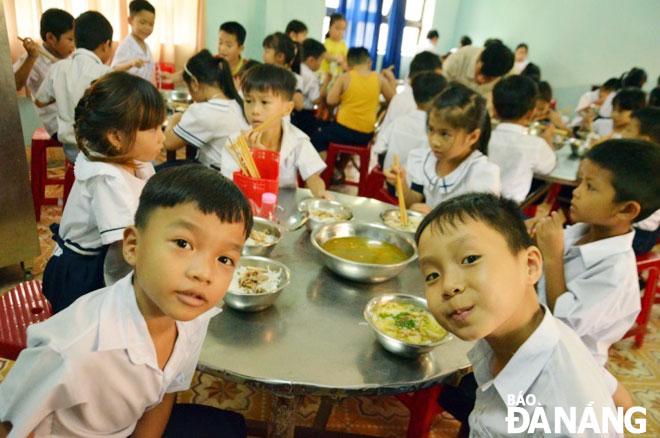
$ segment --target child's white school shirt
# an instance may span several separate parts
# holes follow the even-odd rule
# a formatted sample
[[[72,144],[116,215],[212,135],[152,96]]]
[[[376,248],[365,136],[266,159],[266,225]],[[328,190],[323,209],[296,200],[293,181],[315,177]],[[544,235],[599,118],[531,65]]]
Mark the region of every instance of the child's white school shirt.
[[[554,151],[543,138],[527,134],[527,129],[521,125],[503,122],[499,124],[491,135],[488,147],[488,157],[489,161],[499,166],[502,189],[502,195],[519,203],[525,199],[530,189],[534,173],[543,174],[549,173],[556,167],[556,155]]]
[[[307,180],[310,176],[320,173],[326,168],[326,164],[321,158],[311,143],[308,136],[298,128],[291,124],[290,119],[287,117],[281,121],[283,130],[279,155],[280,164],[279,167],[279,187],[298,187],[297,177],[298,171],[303,180]],[[224,176],[233,180],[233,172],[240,170],[238,166],[229,153],[226,148],[223,148],[222,155],[221,171]],[[233,142],[241,133],[235,133],[229,137]]]
[[[567,290],[556,299],[553,315],[565,323],[575,331],[601,366],[607,362],[609,346],[620,340],[633,325],[641,308],[640,295],[635,256],[632,247],[634,231],[621,235],[578,246],[576,244],[589,230],[589,224],[577,223],[564,229],[564,273]],[[540,303],[547,304],[545,273],[537,284]]]
[[[315,103],[320,96],[320,86],[317,74],[313,71],[305,64],[301,64],[302,90],[304,98],[304,110],[313,110]]]
[[[28,89],[33,99],[35,99],[41,85],[46,78],[49,71],[56,61],[51,60],[40,52],[37,58],[28,77],[25,85]],[[35,111],[50,136],[57,132],[57,108],[54,103],[41,108],[35,105]],[[24,53],[13,66],[14,74],[23,64],[27,57],[27,53]],[[43,45],[42,49],[48,53],[50,53]],[[56,59],[56,55],[50,54]]]
[[[111,64],[111,67],[127,63],[136,59],[139,58],[145,61],[145,64],[141,67],[132,67],[126,71],[132,74],[141,77],[149,82],[154,83],[154,78],[155,66],[153,57],[149,45],[145,43],[146,49],[145,52],[131,33],[118,45]]]
[[[601,118],[593,121],[593,131],[601,137],[609,136],[613,131],[613,120],[610,118]]]
[[[386,153],[383,166],[385,170],[393,166],[394,160],[394,154],[398,155],[400,166],[405,167],[407,163],[409,153],[414,149],[421,148],[429,148],[427,129],[427,112],[416,109],[400,116],[379,132],[374,147],[374,152],[378,154]]]
[[[77,144],[74,131],[75,108],[86,90],[94,80],[112,71],[110,67],[102,63],[99,57],[91,51],[78,47],[71,58],[59,61],[52,66],[36,96],[37,101],[47,102],[55,98],[55,104],[57,108],[57,128],[58,140],[65,144]]]
[[[479,387],[476,392],[475,406],[469,417],[470,438],[520,437],[621,437],[618,433],[602,434],[589,433],[589,429],[583,434],[568,434],[565,425],[562,434],[555,434],[555,408],[560,407],[568,415],[572,406],[576,411],[576,428],[580,423],[584,410],[588,405],[593,408],[598,424],[602,424],[602,408],[609,408],[615,413],[614,404],[603,377],[602,367],[598,365],[575,333],[543,306],[544,314],[542,322],[511,358],[497,376],[493,376],[492,369],[495,354],[485,338],[478,340],[468,355]],[[537,428],[534,434],[508,432],[508,407],[516,404],[508,404],[509,400],[517,400],[519,396],[531,403],[533,395],[535,402],[534,406],[520,404],[516,406],[527,411],[530,419],[534,418],[534,409],[543,409],[552,433],[544,433]],[[514,414],[514,418],[521,419],[521,414]],[[514,425],[519,427],[522,421],[518,420]]]
[[[83,153],[79,153],[74,168],[75,180],[62,216],[59,232],[67,247],[81,254],[85,254],[85,249],[93,250],[123,239],[124,228],[134,224],[134,217],[139,201],[139,197],[146,182],[155,172],[152,163],[141,163],[136,176],[130,173],[119,165],[90,161]],[[57,244],[53,256],[59,256],[62,251]]]
[[[66,309],[43,322],[29,326],[27,348],[21,352],[15,364],[0,386],[0,421],[10,421],[14,427],[8,437],[24,437],[34,431],[34,438],[49,437],[108,437],[125,438],[131,434],[142,415],[162,401],[164,394],[188,389],[196,367],[209,320],[220,312],[220,308],[213,308],[190,322],[176,321],[178,335],[172,352],[163,371],[159,368],[155,348],[144,318],[137,305],[131,273],[113,285],[82,296]]]
[[[222,158],[221,153],[224,148],[230,134],[249,128],[239,104],[234,100],[213,98],[205,102],[194,103],[185,111],[178,124],[173,128],[173,132],[187,143],[199,148],[197,158],[202,165],[219,169]]]
[[[446,200],[470,192],[489,192],[499,195],[501,190],[498,166],[488,161],[487,157],[477,150],[473,151],[455,170],[443,178],[438,176],[436,171],[437,159],[430,148],[419,148],[411,151],[408,157],[408,161],[406,166],[407,174],[406,178],[409,186],[414,190],[422,189],[426,204],[432,208]]]
[[[395,120],[401,116],[417,109],[417,105],[414,99],[412,88],[407,82],[402,91],[394,96],[389,103],[386,114],[380,127],[381,132]]]
[[[634,227],[641,230],[649,231],[653,231],[657,230],[660,226],[660,210],[657,210],[645,219],[634,224]]]

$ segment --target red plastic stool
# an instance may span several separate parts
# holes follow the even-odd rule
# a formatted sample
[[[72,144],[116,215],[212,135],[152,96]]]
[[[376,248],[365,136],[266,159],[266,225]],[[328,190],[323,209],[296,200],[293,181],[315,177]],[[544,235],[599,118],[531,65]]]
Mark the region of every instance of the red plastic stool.
[[[396,396],[410,411],[410,418],[406,438],[428,438],[431,427],[435,417],[444,411],[437,402],[438,397],[443,388],[442,384],[432,387],[420,390],[410,394],[400,394]]]
[[[360,158],[360,166],[359,170],[360,176],[358,183],[346,181],[345,184],[358,187],[358,196],[365,196],[371,149],[371,144],[364,146],[355,146],[339,144],[330,142],[328,148],[326,162],[327,166],[321,176],[325,182],[326,187],[329,187],[338,154],[358,155]]]
[[[385,181],[386,179],[380,166],[376,166],[368,176],[365,197],[371,198],[398,206],[398,198],[392,195],[385,186]]]
[[[66,204],[67,200],[75,179],[74,169],[74,165],[67,160],[66,163],[66,168],[64,182],[63,198],[63,202],[62,209]]]
[[[42,283],[36,280],[21,283],[12,289],[0,296],[0,356],[14,361],[26,346],[27,336],[27,327],[31,324],[43,321],[52,316],[52,309],[51,305],[42,293]]]
[[[47,171],[47,148],[52,147],[57,147],[61,148],[62,144],[57,141],[52,139],[45,129],[36,129],[32,137],[31,146],[31,182],[36,221],[40,220],[41,205],[52,205],[58,203],[58,198],[46,198],[45,193],[45,189],[46,185],[64,184],[64,178],[48,178]]]
[[[635,336],[635,344],[637,348],[641,347],[645,336],[647,332],[647,325],[650,317],[653,304],[656,302],[656,295],[660,290],[657,283],[660,279],[660,255],[652,252],[637,257],[637,268],[639,276],[644,272],[648,271],[648,277],[646,281],[646,286],[642,297],[641,310],[636,320],[635,326],[628,331],[624,337]]]

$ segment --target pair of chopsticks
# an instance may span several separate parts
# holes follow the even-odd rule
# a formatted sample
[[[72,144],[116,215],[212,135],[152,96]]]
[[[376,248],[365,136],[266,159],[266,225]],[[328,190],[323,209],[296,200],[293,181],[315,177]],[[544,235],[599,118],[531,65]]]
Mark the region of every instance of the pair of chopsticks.
[[[405,202],[403,187],[400,175],[397,171],[396,178],[396,189],[397,197],[399,202],[400,216],[402,224],[406,227],[408,226],[408,217]],[[396,153],[394,156],[394,166],[399,167],[399,161],[398,156]]]
[[[235,162],[238,164],[244,174],[254,178],[261,178],[258,169],[250,152],[246,138],[242,134],[236,138],[236,143],[230,140],[230,144],[226,146]],[[280,113],[275,115],[257,127],[251,130],[251,132],[259,132],[263,130],[268,126],[289,114],[289,110],[285,109]]]
[[[39,51],[40,53],[51,61],[56,62],[59,60],[46,51],[41,47],[40,46]],[[22,42],[26,41],[22,38],[20,37],[16,37]]]

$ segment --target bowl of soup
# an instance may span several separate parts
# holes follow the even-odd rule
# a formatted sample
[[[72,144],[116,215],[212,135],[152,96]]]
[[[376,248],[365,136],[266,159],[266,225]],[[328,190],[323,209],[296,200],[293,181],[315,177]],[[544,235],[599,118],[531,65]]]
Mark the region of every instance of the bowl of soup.
[[[385,225],[365,222],[344,221],[321,225],[311,233],[310,239],[313,246],[319,253],[325,265],[336,274],[350,280],[368,283],[376,283],[388,280],[397,275],[418,257],[417,248],[410,236],[393,230]]]
[[[370,300],[364,311],[364,317],[367,322],[374,332],[380,344],[389,351],[395,354],[407,357],[417,357],[431,351],[439,345],[450,340],[451,336],[430,314],[426,300],[420,297],[402,294],[391,294],[376,297]]]

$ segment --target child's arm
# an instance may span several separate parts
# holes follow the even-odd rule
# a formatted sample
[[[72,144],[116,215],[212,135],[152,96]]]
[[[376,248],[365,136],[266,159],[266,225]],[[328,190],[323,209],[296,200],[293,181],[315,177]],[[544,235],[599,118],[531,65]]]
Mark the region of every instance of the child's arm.
[[[135,429],[131,437],[134,438],[160,438],[163,434],[167,425],[172,409],[176,399],[176,393],[167,393],[163,396],[163,400],[156,406],[150,410],[144,413],[138,421]]]
[[[379,76],[379,83],[381,92],[388,102],[389,102],[394,95],[396,95],[396,90],[397,82],[392,70],[394,67],[393,65],[388,68],[382,70]]]
[[[125,276],[133,269],[125,260],[123,256],[123,241],[120,240],[110,245],[104,261],[104,278],[106,286],[110,286]]]
[[[332,88],[328,94],[326,100],[329,106],[333,106],[337,105],[341,102],[341,97],[347,88],[350,77],[349,73],[343,73],[335,82]]]
[[[304,105],[304,98],[302,93],[298,91],[294,93],[293,100],[294,104],[294,108],[296,111],[300,111],[303,109]]]
[[[173,131],[180,121],[184,113],[174,113],[170,118],[167,126],[165,130],[165,139],[163,145],[166,150],[170,151],[177,150],[185,146],[186,142],[177,135]]]
[[[547,302],[549,309],[553,312],[557,300],[567,289],[564,272],[564,238],[563,223],[561,215],[554,211],[550,216],[540,219],[533,228],[533,235],[535,235],[537,244],[543,256],[546,280],[546,290]]]
[[[140,68],[145,65],[145,60],[144,60],[140,58],[137,58],[133,60],[122,64],[116,65],[112,68],[116,71],[125,71],[130,69],[134,67],[136,68]]]
[[[0,422],[0,438],[6,438],[11,431],[12,427],[11,423],[9,422]]]
[[[543,138],[553,151],[554,151],[554,145],[553,140],[555,133],[555,127],[553,124],[546,126],[543,132],[539,137]]]
[[[323,198],[329,200],[335,200],[334,196],[326,191],[325,183],[321,177],[317,174],[313,174],[305,181],[306,187],[311,190],[312,194],[315,198]]]
[[[383,172],[388,182],[393,185],[396,185],[396,176],[398,172],[402,181],[402,185],[404,193],[404,196],[406,207],[410,207],[414,204],[423,203],[423,195],[416,191],[411,189],[408,185],[406,181],[406,171],[403,167],[398,167],[393,166]]]
[[[39,55],[39,44],[28,38],[23,39],[23,46],[27,53],[27,57],[18,69],[14,73],[16,85],[16,90],[19,90],[24,87],[35,63]]]

